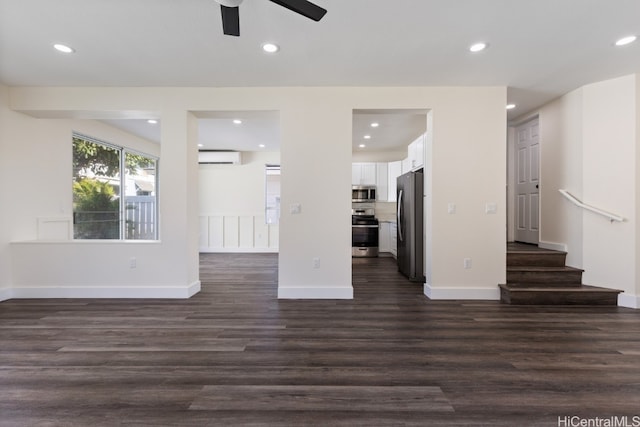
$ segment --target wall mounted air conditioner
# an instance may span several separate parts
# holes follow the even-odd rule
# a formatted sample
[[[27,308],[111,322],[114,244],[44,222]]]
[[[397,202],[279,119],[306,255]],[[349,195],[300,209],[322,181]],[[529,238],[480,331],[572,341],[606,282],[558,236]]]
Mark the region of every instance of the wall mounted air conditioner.
[[[241,164],[241,152],[231,151],[203,150],[198,152],[198,164]]]

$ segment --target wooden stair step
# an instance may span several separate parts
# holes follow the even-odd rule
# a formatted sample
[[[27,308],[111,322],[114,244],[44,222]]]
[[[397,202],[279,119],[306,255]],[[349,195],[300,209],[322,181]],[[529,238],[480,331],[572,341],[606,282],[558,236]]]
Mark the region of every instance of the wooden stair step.
[[[509,251],[507,254],[507,266],[545,266],[556,267],[565,265],[567,253],[558,251]]]
[[[618,294],[622,292],[621,290],[582,285],[578,287],[571,286],[565,287],[529,286],[530,287],[513,286],[510,284],[500,284],[501,300],[504,303],[516,305],[617,305]]]
[[[558,282],[548,281],[546,282],[507,282],[507,284],[510,288],[517,289],[540,288],[540,289],[559,288],[578,288],[582,286],[582,283],[566,282]]]
[[[582,274],[584,270],[566,266],[547,267],[533,266],[520,266],[518,267],[507,267],[507,283],[570,283],[577,285],[582,284]]]

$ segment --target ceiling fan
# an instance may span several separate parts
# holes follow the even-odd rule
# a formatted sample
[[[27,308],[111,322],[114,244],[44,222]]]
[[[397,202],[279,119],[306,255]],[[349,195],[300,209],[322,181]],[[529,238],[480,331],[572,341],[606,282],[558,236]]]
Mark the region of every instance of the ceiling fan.
[[[236,36],[240,36],[239,19],[239,6],[243,0],[215,0],[221,7],[223,30],[224,35]],[[268,0],[279,5],[304,16],[317,22],[326,14],[327,10],[312,3],[306,0]]]

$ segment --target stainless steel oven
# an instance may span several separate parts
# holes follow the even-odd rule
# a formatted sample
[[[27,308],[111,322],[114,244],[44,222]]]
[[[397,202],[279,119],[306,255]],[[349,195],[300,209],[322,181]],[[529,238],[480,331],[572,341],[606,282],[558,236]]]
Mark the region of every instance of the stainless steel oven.
[[[377,257],[379,250],[379,223],[373,213],[373,209],[352,209],[352,257]]]

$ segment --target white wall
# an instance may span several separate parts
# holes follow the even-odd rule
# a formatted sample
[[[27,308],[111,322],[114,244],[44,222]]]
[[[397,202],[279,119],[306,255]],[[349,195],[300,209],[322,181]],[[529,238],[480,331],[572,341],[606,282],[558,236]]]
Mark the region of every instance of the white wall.
[[[11,88],[12,108],[39,117],[98,116],[107,112],[160,112],[162,121],[161,186],[161,244],[138,248],[139,257],[153,261],[158,272],[148,277],[131,278],[123,271],[109,277],[109,284],[126,283],[129,288],[170,277],[186,290],[197,276],[198,248],[198,173],[192,112],[254,110],[280,111],[281,125],[282,207],[279,266],[279,296],[286,298],[348,298],[352,297],[350,248],[351,242],[350,208],[352,113],[353,109],[423,109],[432,111],[432,141],[427,166],[430,191],[426,203],[433,208],[427,216],[430,272],[425,292],[433,298],[498,298],[497,284],[505,281],[505,171],[506,87],[484,88],[463,87],[447,88],[408,87],[404,88]],[[15,252],[22,256],[45,256],[46,251],[61,250],[86,262],[89,280],[81,287],[103,286],[98,267],[91,260],[103,255],[120,263],[129,256],[123,243],[122,253],[101,246],[89,249],[81,244],[68,243],[63,247],[15,245]],[[49,183],[47,190],[58,201],[70,195],[67,177]],[[53,207],[50,202],[25,213],[34,216],[48,213]],[[56,271],[61,283],[74,280],[73,274],[63,269]],[[485,203],[497,203],[497,214],[486,215]],[[458,204],[457,215],[446,214],[447,202]],[[462,260],[467,257],[473,258],[473,268],[464,270]],[[37,118],[16,128],[26,133]],[[301,213],[290,214],[289,207],[300,203]],[[320,258],[320,268],[313,268],[313,258]]]
[[[279,298],[352,298],[353,292],[351,285],[351,146],[352,106],[349,102],[349,90],[337,89],[310,89],[293,94],[291,101],[294,107],[281,111],[281,126],[282,134],[281,157],[282,189],[280,231]],[[300,205],[302,211],[298,214],[291,214],[292,205]],[[319,259],[319,268],[314,268],[315,258]]]
[[[583,212],[584,239],[583,246],[584,268],[584,283],[621,289],[630,296],[636,292],[635,262],[638,245],[636,238],[636,191],[639,184],[635,176],[640,165],[637,161],[637,144],[636,76],[627,76],[616,79],[585,86],[583,94],[584,129],[583,134],[583,202],[625,217],[628,221],[621,223],[612,223],[607,219],[589,212]]]
[[[4,86],[0,85],[0,301],[10,298],[12,283],[11,276],[10,249],[9,245],[10,237],[11,223],[9,217],[10,211],[9,207],[12,202],[9,196],[9,188],[14,181],[9,172],[9,165],[12,160],[9,154],[9,145],[8,128],[13,114],[8,108],[8,89]]]
[[[222,213],[230,213],[234,214],[241,213],[264,213],[265,203],[265,164],[280,164],[280,152],[242,152],[242,164],[232,165],[202,164],[198,166],[200,187],[199,194],[199,210],[201,214]]]
[[[640,308],[638,266],[640,243],[637,225],[640,195],[640,155],[638,151],[640,118],[638,81],[640,75],[631,75],[584,86],[544,106],[539,110],[541,137],[541,243],[557,243],[565,245],[568,251],[567,264],[585,270],[583,277],[584,284],[624,290],[618,304]],[[612,223],[603,217],[576,207],[558,193],[558,189],[566,189],[585,203],[625,217],[624,223]]]
[[[10,161],[6,171],[11,177],[12,185],[4,195],[12,202],[8,214],[11,229],[6,242],[12,241],[12,297],[170,297],[187,298],[199,290],[197,250],[189,252],[189,241],[197,242],[197,228],[189,230],[186,211],[193,211],[198,204],[188,200],[188,188],[197,193],[197,178],[190,177],[186,162],[195,162],[196,154],[193,120],[183,111],[164,121],[162,131],[169,134],[169,140],[180,142],[163,144],[162,153],[173,162],[160,161],[160,241],[151,243],[133,242],[109,242],[37,241],[38,217],[72,217],[71,165],[71,138],[74,131],[154,155],[161,155],[159,146],[93,120],[80,120],[65,118],[37,118],[13,112],[3,140],[8,149]],[[185,140],[193,138],[193,153],[187,153]],[[129,267],[131,258],[136,258],[137,267],[133,269]],[[179,162],[183,165],[176,174],[176,166]]]
[[[200,252],[278,252],[279,225],[265,224],[265,164],[280,164],[280,152],[243,152],[241,165],[223,165],[205,164],[199,165],[199,182]]]
[[[506,110],[506,93],[502,90],[486,88],[471,91],[464,89],[449,89],[442,104],[435,104],[427,129],[432,129],[432,135],[427,133],[425,174],[426,178],[427,205],[431,210],[431,217],[427,216],[427,251],[431,256],[426,293],[434,298],[465,298],[498,299],[497,283],[504,283],[506,274]],[[496,203],[497,214],[485,214],[486,203]],[[472,258],[472,268],[466,270],[463,266],[463,258]],[[448,203],[456,204],[456,214],[447,214]]]
[[[627,305],[640,308],[640,227],[636,226],[635,229],[635,236],[636,248],[634,264],[635,266],[635,304],[633,305],[633,301]],[[635,103],[636,118],[635,139],[635,146],[640,148],[640,73],[635,75],[636,102]],[[635,192],[635,201],[636,199],[634,220],[637,225],[640,220],[640,185],[636,185]],[[636,148],[635,159],[636,163],[635,182],[640,184],[640,149]]]
[[[352,153],[352,162],[356,163],[359,162],[386,162],[401,161],[407,157],[407,149],[405,148],[404,150],[376,151],[357,151]],[[407,144],[408,145],[411,141],[408,141]]]
[[[579,198],[583,198],[583,89],[578,89],[548,104],[539,113],[540,140],[541,196],[540,210],[540,244],[552,248],[558,244],[567,246],[567,265],[579,268],[583,265],[582,254],[583,239],[582,232],[583,225],[582,210],[571,204],[557,190],[563,188]]]

